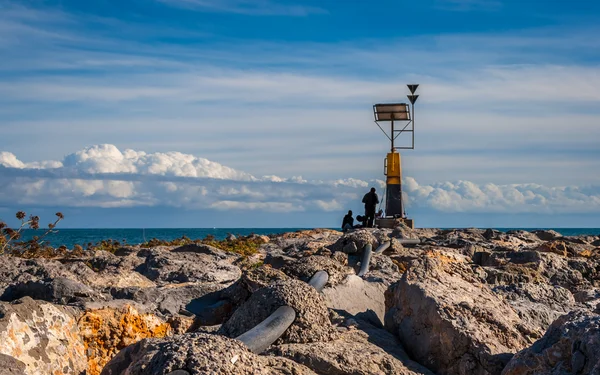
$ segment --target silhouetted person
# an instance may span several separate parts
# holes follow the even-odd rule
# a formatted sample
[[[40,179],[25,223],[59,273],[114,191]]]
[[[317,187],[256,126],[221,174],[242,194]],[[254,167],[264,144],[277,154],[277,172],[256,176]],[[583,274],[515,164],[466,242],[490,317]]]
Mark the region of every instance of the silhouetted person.
[[[346,215],[345,215],[343,219],[342,226],[343,231],[345,231],[353,228],[354,224],[354,219],[352,216],[353,214],[351,210],[350,209]]]
[[[379,202],[375,187],[372,187],[369,193],[365,194],[362,200],[363,204],[364,202],[366,221],[366,227],[373,227],[376,207]]]

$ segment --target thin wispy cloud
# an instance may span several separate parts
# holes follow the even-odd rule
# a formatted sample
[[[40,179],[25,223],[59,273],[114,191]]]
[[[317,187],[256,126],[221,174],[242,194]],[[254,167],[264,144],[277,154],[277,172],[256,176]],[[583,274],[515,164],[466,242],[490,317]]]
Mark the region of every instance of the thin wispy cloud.
[[[283,4],[280,2],[269,0],[157,0],[160,2],[169,5],[189,9],[201,11],[231,13],[250,15],[271,16],[291,16],[302,17],[314,14],[323,14],[328,13],[324,9],[316,7],[290,4]]]
[[[502,1],[498,0],[436,0],[436,5],[439,9],[451,11],[459,11],[463,12],[468,11],[496,11],[502,8]]]

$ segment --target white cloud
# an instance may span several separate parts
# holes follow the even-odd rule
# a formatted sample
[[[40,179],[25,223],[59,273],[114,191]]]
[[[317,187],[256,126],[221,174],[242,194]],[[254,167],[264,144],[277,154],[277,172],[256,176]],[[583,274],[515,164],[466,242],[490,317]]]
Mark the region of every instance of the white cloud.
[[[0,153],[0,164],[4,169],[0,176],[0,188],[3,192],[0,205],[25,205],[77,207],[109,207],[164,206],[190,209],[245,210],[273,212],[316,211],[325,212],[340,211],[356,205],[369,186],[378,186],[380,195],[384,195],[383,181],[365,181],[353,178],[327,181],[310,181],[298,177],[287,179],[271,175],[261,178],[191,155],[176,152],[164,153],[149,153],[132,150],[121,151],[113,145],[97,145],[66,156],[58,168],[56,162],[23,163],[14,155],[6,152]],[[407,177],[403,183],[408,207],[444,212],[490,213],[592,213],[600,211],[600,186],[579,187],[575,186],[554,187],[537,184],[477,184],[467,181],[449,182],[421,185],[413,177]]]
[[[277,15],[286,16],[306,16],[310,14],[321,14],[326,12],[321,8],[298,5],[283,5],[275,1],[267,0],[157,0],[160,2],[174,6],[198,10],[232,13],[251,15],[269,15],[273,16]]]

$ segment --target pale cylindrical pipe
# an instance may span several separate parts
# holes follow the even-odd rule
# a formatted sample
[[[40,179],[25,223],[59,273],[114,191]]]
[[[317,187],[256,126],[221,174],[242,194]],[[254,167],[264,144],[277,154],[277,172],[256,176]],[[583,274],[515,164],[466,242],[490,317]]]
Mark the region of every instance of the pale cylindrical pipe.
[[[329,276],[327,272],[322,270],[315,273],[312,277],[309,282],[309,286],[310,285],[319,292],[321,292],[325,285],[327,284]]]
[[[289,306],[281,306],[267,318],[259,324],[250,330],[235,339],[242,341],[253,353],[260,354],[265,350],[279,338],[283,335],[283,334],[295,320],[296,314],[295,310]]]
[[[392,242],[388,241],[382,244],[376,249],[375,254],[379,254],[388,249]]]
[[[367,244],[364,248],[360,271],[359,270],[358,276],[363,276],[368,272],[370,260],[371,260],[372,252],[372,246],[371,244]]]

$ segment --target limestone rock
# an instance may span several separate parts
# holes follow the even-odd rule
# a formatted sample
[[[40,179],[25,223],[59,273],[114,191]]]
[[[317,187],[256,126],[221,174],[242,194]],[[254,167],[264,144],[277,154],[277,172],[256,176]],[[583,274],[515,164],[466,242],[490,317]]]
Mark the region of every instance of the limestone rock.
[[[226,336],[234,338],[246,332],[260,323],[281,306],[290,305],[296,312],[296,318],[294,322],[277,342],[280,343],[302,343],[320,341],[328,341],[334,337],[334,329],[329,319],[325,301],[321,295],[313,288],[304,282],[292,279],[277,282],[269,286],[256,291],[242,306],[237,309],[229,320],[222,325],[220,332]]]
[[[341,251],[347,253],[353,253],[361,251],[367,244],[371,244],[373,246],[373,250],[375,250],[379,244],[378,239],[373,235],[374,229],[360,229],[352,231],[346,233],[341,237],[329,248],[333,251]]]
[[[600,315],[590,312],[574,311],[557,319],[548,329],[545,335],[530,347],[516,354],[503,371],[502,375],[531,375],[554,374],[585,374],[596,375],[600,374]]]
[[[344,266],[329,257],[315,255],[299,259],[286,265],[281,270],[288,275],[297,278],[306,282],[318,271],[325,271],[329,274],[328,285],[334,285],[342,281],[349,272]]]
[[[0,375],[26,375],[26,365],[22,362],[13,357],[4,354],[0,354]]]
[[[202,308],[201,303],[202,298],[210,294],[215,293],[223,289],[222,285],[215,283],[179,283],[175,284],[168,284],[161,287],[147,288],[139,288],[135,287],[119,289],[112,289],[111,294],[116,299],[126,299],[134,301],[144,306],[144,309],[164,316],[175,315],[187,312],[195,314]]]
[[[273,347],[270,353],[289,358],[310,368],[320,374],[346,374],[367,375],[371,374],[394,375],[414,375],[418,374],[433,375],[429,370],[410,360],[396,339],[390,334],[383,330],[365,327],[365,323],[358,323],[360,330],[353,329],[342,334],[337,340],[324,343],[298,344],[289,344]]]
[[[237,280],[241,275],[241,270],[226,260],[217,255],[191,252],[175,252],[155,250],[150,250],[144,263],[137,268],[136,270],[151,280],[161,283],[207,282],[225,284],[230,284]]]
[[[192,333],[163,339],[146,339],[121,351],[102,371],[102,375],[154,375],[177,374],[202,375],[206,374],[235,375],[273,375],[277,374],[314,375],[312,371],[299,364],[283,359],[267,358],[253,354],[239,341],[220,336],[201,333]]]
[[[8,287],[0,297],[0,300],[11,301],[27,296],[37,300],[41,300],[63,305],[73,303],[95,300],[99,301],[107,299],[108,297],[94,291],[89,287],[73,280],[61,277],[51,279],[34,281],[29,281],[25,283],[17,283]]]
[[[543,252],[548,252],[560,255],[564,257],[566,257],[568,253],[567,252],[567,248],[566,244],[562,241],[550,241],[552,242],[547,242],[541,245],[537,250]]]
[[[575,300],[572,294],[566,289],[559,286],[553,286],[546,283],[522,283],[518,284],[496,286],[492,290],[496,293],[504,297],[505,301],[509,303],[518,314],[523,321],[530,326],[538,328],[544,331],[559,317],[575,308]]]
[[[244,272],[244,273],[241,279],[245,285],[249,293],[253,293],[260,288],[265,287],[277,281],[287,280],[289,278],[283,271],[266,266],[264,265]]]
[[[535,234],[540,240],[545,241],[551,241],[561,237],[563,236],[559,233],[553,230],[535,230],[531,232],[531,233]]]
[[[362,316],[371,313],[375,314],[373,324],[381,326],[383,325],[386,310],[384,293],[388,289],[383,283],[366,281],[355,275],[349,275],[343,282],[331,287],[327,287],[323,289],[323,293],[327,306],[332,309],[344,311],[350,314]],[[373,320],[369,317],[364,320]]]
[[[77,313],[73,308],[56,306],[46,302],[35,301],[28,297],[9,303],[0,302],[0,354],[5,356],[0,357],[0,362],[4,361],[17,369],[21,369],[25,375],[54,374],[58,370],[62,374],[81,374],[86,368],[86,361],[84,343],[79,335],[76,318]]]
[[[540,335],[525,325],[511,307],[496,296],[486,285],[478,284],[476,278],[463,262],[452,261],[450,257],[442,253],[416,261],[397,283],[392,286],[386,297],[387,312],[386,317],[386,328],[397,334],[409,354],[420,363],[439,374],[474,374],[478,375],[499,374],[513,353],[524,348]]]
[[[80,335],[85,347],[87,358],[87,375],[98,375],[106,363],[122,349],[145,338],[154,337],[163,337],[171,334],[171,327],[167,322],[153,314],[140,312],[138,307],[128,301],[114,301],[104,305],[98,303],[95,307],[92,303],[81,316],[78,323]]]

